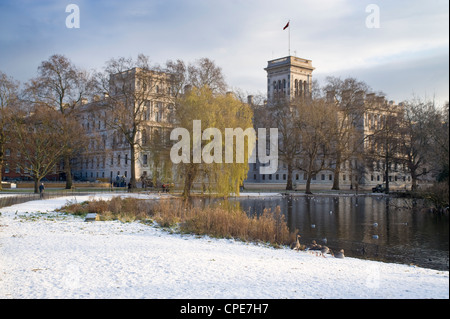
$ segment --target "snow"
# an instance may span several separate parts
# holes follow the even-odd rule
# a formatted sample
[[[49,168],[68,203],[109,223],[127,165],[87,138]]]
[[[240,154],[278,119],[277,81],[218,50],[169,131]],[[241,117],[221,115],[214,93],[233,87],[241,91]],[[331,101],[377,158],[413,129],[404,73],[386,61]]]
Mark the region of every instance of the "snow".
[[[326,259],[307,252],[296,252],[289,249],[278,249],[226,239],[216,239],[191,235],[172,234],[160,228],[137,222],[123,223],[119,221],[97,222],[86,222],[80,217],[54,212],[68,201],[85,201],[93,198],[89,196],[70,197],[33,201],[0,209],[0,298],[180,298],[184,299],[211,298],[279,299],[288,298],[449,298],[449,271],[440,271],[412,266],[348,258],[338,259],[328,255]],[[132,195],[142,198],[157,198],[168,195]],[[94,198],[109,198],[113,195],[103,194]]]

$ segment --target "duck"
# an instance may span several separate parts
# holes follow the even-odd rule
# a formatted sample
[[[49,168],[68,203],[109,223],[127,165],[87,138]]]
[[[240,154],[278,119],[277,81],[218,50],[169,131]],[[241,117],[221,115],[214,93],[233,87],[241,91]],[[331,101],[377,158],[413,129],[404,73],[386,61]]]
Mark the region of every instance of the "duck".
[[[334,255],[335,258],[343,258],[345,257],[344,253],[344,249],[341,249],[340,251],[335,254]]]

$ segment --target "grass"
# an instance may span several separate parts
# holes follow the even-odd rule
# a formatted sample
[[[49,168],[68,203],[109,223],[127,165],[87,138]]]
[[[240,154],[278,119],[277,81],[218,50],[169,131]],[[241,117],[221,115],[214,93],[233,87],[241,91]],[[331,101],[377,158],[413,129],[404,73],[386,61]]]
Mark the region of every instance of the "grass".
[[[197,207],[180,200],[162,200],[150,203],[149,201],[140,199],[113,197],[110,201],[96,200],[80,203],[69,203],[59,210],[68,213],[82,216],[88,213],[98,213],[101,220],[119,220],[123,222],[141,221],[146,223],[155,221],[160,226],[181,232],[220,238],[233,238],[246,241],[267,243],[275,247],[283,245],[288,245],[296,239],[296,233],[290,232],[284,217],[279,206],[273,211],[267,208],[258,216],[249,216],[242,210],[232,205],[210,205],[204,208]]]

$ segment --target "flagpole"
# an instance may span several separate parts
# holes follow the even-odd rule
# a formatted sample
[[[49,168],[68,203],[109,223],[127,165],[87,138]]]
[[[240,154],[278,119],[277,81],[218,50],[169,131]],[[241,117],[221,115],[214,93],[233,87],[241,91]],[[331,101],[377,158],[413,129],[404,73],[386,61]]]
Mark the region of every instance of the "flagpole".
[[[291,30],[290,19],[288,23],[289,24],[288,31],[288,38],[289,36],[288,43],[288,56],[290,56],[290,28]]]

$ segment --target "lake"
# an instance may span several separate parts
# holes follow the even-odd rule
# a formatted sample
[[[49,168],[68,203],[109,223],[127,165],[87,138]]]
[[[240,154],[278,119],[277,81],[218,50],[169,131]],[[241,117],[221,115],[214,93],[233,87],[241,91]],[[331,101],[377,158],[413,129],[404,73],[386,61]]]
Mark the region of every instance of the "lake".
[[[345,249],[345,256],[408,264],[412,264],[423,267],[449,271],[449,214],[442,214],[432,213],[427,210],[413,209],[412,199],[392,198],[384,195],[376,196],[341,196],[324,195],[306,196],[299,196],[271,197],[262,198],[258,197],[238,198],[232,199],[239,202],[242,209],[250,214],[260,214],[264,208],[274,208],[279,205],[285,215],[289,228],[293,231],[298,228],[302,244],[308,244],[315,240],[320,244],[325,244],[335,251]]]

